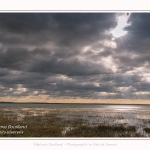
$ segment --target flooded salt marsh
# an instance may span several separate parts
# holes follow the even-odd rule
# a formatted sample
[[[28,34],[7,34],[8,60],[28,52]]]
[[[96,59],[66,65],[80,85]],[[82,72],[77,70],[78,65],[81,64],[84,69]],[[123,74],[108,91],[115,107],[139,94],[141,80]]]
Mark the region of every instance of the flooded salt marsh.
[[[26,123],[28,123],[26,118],[29,116],[29,117],[36,116],[40,116],[40,122],[47,123],[48,118],[52,117],[50,116],[55,116],[59,118],[59,125],[63,127],[62,133],[64,134],[77,126],[82,125],[87,125],[91,127],[100,125],[101,124],[111,126],[116,125],[114,126],[122,125],[125,127],[131,126],[135,126],[136,130],[136,133],[138,133],[145,137],[150,137],[149,133],[145,132],[144,128],[150,128],[150,105],[92,105],[69,104],[65,105],[65,104],[57,104],[53,105],[50,105],[50,107],[18,107],[1,107],[0,109],[1,113],[4,117],[8,117],[11,119],[15,119],[23,123],[26,121]],[[69,122],[73,121],[76,123],[74,124]]]

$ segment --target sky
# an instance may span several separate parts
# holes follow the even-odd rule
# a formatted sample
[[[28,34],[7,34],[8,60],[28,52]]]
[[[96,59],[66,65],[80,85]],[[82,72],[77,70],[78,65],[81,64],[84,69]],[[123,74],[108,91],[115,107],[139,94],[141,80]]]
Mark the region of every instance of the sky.
[[[74,102],[100,102],[100,100],[112,102],[116,103],[116,101],[121,99],[125,102],[128,100],[133,101],[138,100],[150,102],[150,13],[140,13],[116,12],[110,13],[105,12],[93,13],[46,13],[0,13],[0,101],[29,102],[57,102],[61,101]]]

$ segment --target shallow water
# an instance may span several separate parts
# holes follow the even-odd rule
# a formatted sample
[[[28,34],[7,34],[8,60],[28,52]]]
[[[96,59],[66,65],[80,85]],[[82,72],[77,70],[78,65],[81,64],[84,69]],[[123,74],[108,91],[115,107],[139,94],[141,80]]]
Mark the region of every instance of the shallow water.
[[[137,133],[145,134],[145,135],[150,136],[145,133],[144,133],[143,128],[147,127],[150,128],[150,105],[101,105],[81,104],[83,105],[77,104],[45,104],[41,105],[39,104],[35,104],[28,106],[30,104],[15,104],[11,107],[9,103],[9,106],[1,106],[0,110],[2,111],[4,115],[12,115],[12,113],[18,116],[18,120],[22,121],[24,117],[27,113],[31,115],[31,116],[35,116],[47,114],[55,114],[62,118],[63,120],[67,120],[80,119],[86,120],[88,125],[93,126],[100,124],[113,125],[118,125],[122,124],[126,126],[136,126],[137,130]],[[66,130],[68,130],[68,127],[66,127]]]
[[[150,108],[150,105],[120,105],[116,104],[118,105],[112,104],[81,104],[77,103],[72,104],[66,103],[67,104],[63,103],[64,104],[60,103],[54,103],[56,104],[52,103],[0,103],[0,107],[10,107],[17,108],[15,107],[30,108],[106,108],[119,109],[123,110],[134,109],[139,109],[146,108],[146,109]]]

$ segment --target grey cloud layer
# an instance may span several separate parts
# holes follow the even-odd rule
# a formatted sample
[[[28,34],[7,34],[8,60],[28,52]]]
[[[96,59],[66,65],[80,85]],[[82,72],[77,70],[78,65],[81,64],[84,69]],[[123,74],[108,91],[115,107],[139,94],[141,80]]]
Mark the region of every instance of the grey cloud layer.
[[[117,14],[113,13],[0,13],[0,96],[15,96],[13,97],[36,95],[47,95],[50,97],[58,97],[62,96],[75,97],[98,98],[134,98],[141,97],[140,92],[150,92],[150,84],[149,80],[145,79],[144,74],[148,72],[150,64],[150,49],[149,51],[150,43],[149,44],[150,35],[149,29],[150,23],[150,13],[134,13],[130,15],[129,21],[132,24],[124,29],[128,31],[127,40],[119,39],[112,41],[113,35],[109,32],[117,26]],[[138,73],[136,69],[142,67],[143,67],[143,72]],[[142,98],[149,98],[149,94],[144,94]],[[111,42],[115,42],[117,46],[113,47]],[[116,70],[112,69],[115,65]]]

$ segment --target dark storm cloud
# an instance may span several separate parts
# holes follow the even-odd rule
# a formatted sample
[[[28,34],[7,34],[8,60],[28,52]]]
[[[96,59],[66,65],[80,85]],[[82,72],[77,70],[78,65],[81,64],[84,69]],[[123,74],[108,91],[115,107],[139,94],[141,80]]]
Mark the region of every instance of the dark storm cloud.
[[[4,68],[0,68],[0,77],[6,76],[6,75],[10,74],[10,71],[9,70]]]
[[[48,27],[48,22],[51,17],[52,16],[46,15],[48,14],[42,15],[44,14],[27,13],[4,13],[6,14],[1,13],[0,15],[0,19],[1,23],[0,25],[4,30],[8,30],[9,32],[18,33],[18,34],[22,33],[26,33],[35,32],[43,30],[47,27]]]
[[[104,38],[99,35],[99,34],[103,35],[103,31],[107,30],[114,27],[116,24],[115,20],[114,22],[115,14],[110,14],[106,13],[104,14],[100,13],[94,14],[96,13],[89,13],[91,14],[85,13],[56,13],[58,14],[52,13],[39,13],[41,14],[35,13],[25,13],[11,14],[8,13],[4,14],[0,14],[0,22],[1,20],[0,26],[2,30],[4,30],[7,36],[7,32],[11,33],[13,37],[13,35],[14,35],[16,39],[18,34],[20,35],[21,39],[28,40],[23,38],[28,36],[29,40],[34,41],[34,39],[40,38],[40,40],[36,42],[47,41],[53,40],[52,41],[56,40],[55,42],[64,46],[69,45],[82,43],[91,41],[91,42],[95,41],[95,37],[99,37]],[[9,39],[9,35],[6,39],[5,40]],[[12,41],[16,41],[13,38]]]
[[[124,37],[116,40],[117,44],[117,50],[116,48],[117,53],[114,54],[114,58],[120,63],[120,69],[123,73],[127,71],[134,70],[134,68],[137,68],[142,67],[148,63],[150,63],[150,41],[149,43],[150,37],[150,28],[149,30],[150,22],[150,13],[131,13],[131,14],[128,21],[131,24],[126,27],[125,28],[126,32],[127,30],[128,32],[125,38]]]
[[[120,94],[123,96],[127,96],[132,98],[136,97],[137,98],[150,98],[148,93],[150,88],[149,84],[149,80],[146,79],[145,74],[149,74],[149,70],[150,58],[150,45],[149,41],[150,37],[150,29],[149,31],[150,22],[149,17],[150,19],[150,13],[131,13],[131,14],[128,21],[130,24],[124,29],[128,31],[128,32],[126,36],[118,39],[116,39],[117,45],[116,51],[113,55],[114,60],[118,65],[118,72],[121,74],[127,74],[129,71],[131,75],[132,74],[137,71],[136,78],[134,74],[132,79],[130,75],[129,81],[125,82],[126,84],[120,80],[120,84],[119,81],[116,86],[117,87],[118,87],[124,86],[129,87]],[[145,94],[140,93],[145,91]],[[142,68],[139,70],[137,69]]]
[[[117,23],[116,17],[119,16],[114,13],[0,13],[0,92],[0,96],[10,96],[14,97],[25,96],[30,96],[47,95],[50,97],[58,97],[62,96],[88,98],[134,98],[137,92],[149,92],[149,81],[147,81],[142,74],[136,72],[136,68],[144,67],[145,70],[149,70],[150,51],[149,50],[150,46],[149,42],[150,36],[149,28],[150,24],[150,13],[134,13],[130,15],[129,21],[131,24],[124,29],[128,31],[127,39],[123,41],[121,38],[112,40],[113,37],[110,31],[116,27]],[[148,93],[146,97],[149,98]]]
[[[81,61],[77,59],[67,60],[59,60],[59,58],[55,58],[55,57],[48,60],[42,60],[34,63],[31,67],[29,71],[34,72],[49,72],[58,74],[62,74],[70,76],[87,75],[92,75],[104,73],[108,73],[112,71],[107,69],[103,66],[103,65],[99,63],[95,63],[91,61],[86,60],[82,61],[81,59]]]
[[[6,50],[2,49],[1,48],[0,55],[0,64],[1,68],[7,68],[19,70],[23,70],[25,71],[29,67],[31,62],[35,60],[35,61],[39,59],[39,60],[43,58],[48,57],[51,53],[52,52],[45,49],[38,49],[38,48],[31,51],[27,50],[28,49],[17,47],[19,48],[7,48]]]
[[[21,48],[17,49],[19,48],[13,49],[9,48],[5,51],[0,51],[0,66],[3,68],[13,68],[15,69],[20,68],[20,65],[25,62],[23,61],[29,57],[29,55],[28,51],[24,50],[26,49]]]
[[[149,30],[150,20],[150,14],[148,13],[132,13],[128,21],[131,25],[126,28],[127,31],[131,32],[132,36],[134,36],[138,39],[145,38],[143,39],[148,38],[149,38],[150,34],[150,28]]]

